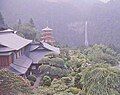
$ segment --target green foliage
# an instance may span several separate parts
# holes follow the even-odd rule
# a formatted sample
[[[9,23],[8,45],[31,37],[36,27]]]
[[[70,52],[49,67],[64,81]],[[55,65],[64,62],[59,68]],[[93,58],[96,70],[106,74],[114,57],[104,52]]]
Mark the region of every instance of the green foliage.
[[[65,91],[63,92],[56,93],[53,95],[75,95],[70,92]]]
[[[67,48],[62,48],[60,54],[60,58],[64,59],[66,61],[70,60],[70,58],[69,49]]]
[[[69,86],[73,85],[73,78],[71,77],[62,77],[61,79],[65,84],[65,85]]]
[[[66,85],[65,81],[62,81],[67,78],[63,78],[65,79],[54,79],[49,87],[47,86],[48,87],[41,86],[38,88],[35,95],[75,95],[77,94],[73,94],[70,92],[77,93],[78,93],[78,89],[73,89],[75,88],[71,89],[73,88],[69,89],[70,88]],[[74,91],[73,92],[73,90],[74,90]]]
[[[51,84],[51,87],[54,88],[55,92],[61,92],[66,90],[67,88],[68,90],[68,86],[66,86],[64,82],[60,79],[61,80],[55,79],[54,79]]]
[[[79,93],[79,95],[87,95],[81,90]]]
[[[118,59],[113,56],[105,54],[102,56],[101,55],[101,60],[104,60],[104,62],[112,65],[113,66],[115,66],[119,64],[119,63]]]
[[[62,52],[60,56],[57,56],[57,57],[51,54],[49,55],[51,56],[45,56],[49,58],[49,62],[50,64],[40,66],[40,70],[44,72],[46,73],[45,74],[50,76],[53,80],[50,86],[48,87],[41,87],[39,88],[37,93],[43,93],[41,94],[36,94],[39,95],[120,95],[120,72],[116,67],[118,66],[120,58],[120,54],[116,53],[115,51],[108,47],[103,45],[94,45],[85,49],[82,49],[82,51],[78,50],[67,50],[63,52]],[[69,57],[70,59],[66,58]],[[66,67],[67,65],[67,68],[63,68]],[[45,72],[50,72],[48,73]]]
[[[44,76],[43,79],[43,86],[50,86],[52,81],[50,77],[48,76]]]
[[[34,81],[30,81],[31,86],[34,86],[35,81],[34,83]]]
[[[38,32],[35,27],[34,24],[33,20],[31,19],[29,23],[23,24],[22,25],[21,21],[17,22],[19,23],[12,28],[20,33],[18,34],[21,34],[22,33],[26,39],[35,40],[36,40],[36,36],[38,33]],[[40,38],[39,37],[39,39],[40,39]]]
[[[93,45],[93,46],[88,48],[83,51],[83,54],[87,55],[86,56],[92,64],[95,63],[93,64],[98,63],[105,63],[113,65],[111,66],[118,65],[119,64],[117,56],[117,53],[115,51],[108,47],[103,45]]]
[[[82,75],[83,74],[79,73],[77,74],[76,75],[74,81],[74,86],[78,88],[82,89],[83,85],[80,80],[81,80]]]
[[[55,93],[54,89],[48,86],[42,86],[38,87],[38,89],[36,89],[35,93],[32,95],[53,95]]]
[[[45,64],[43,65],[48,64],[49,64],[51,60],[50,58],[46,57],[43,58],[37,63],[41,64]]]
[[[33,19],[31,18],[29,22],[29,25],[34,28],[35,26]]]
[[[85,69],[82,73],[83,73],[82,78],[83,88],[86,94],[87,95],[97,95],[95,94],[100,95],[120,95],[120,71],[115,68],[110,67],[109,65],[102,64],[99,64],[92,66]]]
[[[57,77],[55,78],[57,78],[65,76],[69,73],[67,69],[67,65],[66,65],[64,60],[60,58],[56,57],[57,58],[51,58],[51,59],[48,57],[46,57],[39,61],[39,64],[43,64],[39,67],[40,72],[43,74],[48,75],[53,78]]]
[[[82,68],[80,67],[87,62],[87,59],[83,58],[81,59],[75,56],[73,56],[72,55],[71,60],[68,61],[69,66],[75,71],[79,70],[78,69],[78,68]]]
[[[30,81],[31,81],[35,82],[36,81],[36,77],[34,75],[30,75],[26,78]]]
[[[31,93],[30,85],[28,81],[19,76],[15,75],[14,74],[9,72],[6,70],[0,70],[0,93],[2,93],[2,95],[18,95],[20,93],[28,95],[32,94]]]
[[[65,69],[63,69],[55,67],[51,67],[50,72],[49,70],[49,75],[54,78],[60,78],[66,76],[68,75],[66,74],[70,73]]]
[[[70,74],[71,76],[75,77],[77,73],[77,72],[72,71]]]
[[[25,38],[25,37],[22,33],[18,32],[16,34],[21,37]]]
[[[49,74],[50,76],[54,78],[54,77],[58,77],[56,78],[61,77],[63,76],[62,68],[61,70],[61,68],[51,67]]]
[[[54,79],[51,84],[52,85],[48,86],[43,87],[45,86],[40,86],[37,90],[35,95],[72,95],[74,94],[70,94],[66,91],[68,88],[60,78],[60,80],[58,79]]]
[[[63,69],[67,68],[67,67],[64,60],[61,58],[57,58],[59,57],[55,58],[52,58],[50,64],[52,66],[58,67],[61,68],[65,68]]]
[[[70,87],[68,90],[68,92],[70,92],[75,95],[76,93],[77,95],[80,91],[81,90],[75,87]]]
[[[49,53],[46,55],[44,56],[47,57],[51,59],[51,58],[55,58],[60,56],[59,55],[54,53]]]

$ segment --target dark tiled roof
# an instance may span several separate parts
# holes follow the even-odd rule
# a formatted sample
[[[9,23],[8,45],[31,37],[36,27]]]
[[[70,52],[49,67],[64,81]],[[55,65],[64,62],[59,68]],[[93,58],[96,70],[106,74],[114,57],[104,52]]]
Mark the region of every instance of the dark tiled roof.
[[[43,42],[41,42],[43,45],[43,47],[57,54],[60,54],[60,49],[56,47],[52,46],[47,43]]]
[[[21,73],[12,67],[10,65],[9,70],[9,71],[16,74],[16,75],[20,75]]]
[[[39,49],[39,45],[31,45],[30,47],[30,51],[33,51],[37,49],[38,47]]]
[[[15,50],[8,47],[0,47],[0,53],[3,52],[7,52]]]
[[[40,51],[36,51],[30,52],[29,58],[31,58],[33,62],[33,64],[37,64],[42,58],[44,58],[45,55],[51,52],[51,51],[44,50],[42,51],[41,49]]]
[[[16,34],[12,33],[3,33],[5,34],[0,34],[0,44],[7,47],[11,48],[15,50],[18,50],[26,46],[32,42],[31,40],[28,40],[21,37]]]
[[[12,54],[12,52],[2,52],[4,53],[0,53],[0,56],[7,56]]]
[[[15,60],[13,64],[10,65],[10,70],[16,73],[18,73],[19,72],[21,74],[25,74],[28,69],[31,65],[32,64],[32,60],[24,55]],[[12,68],[12,69],[11,70],[11,68]],[[14,70],[13,71],[13,69],[14,69]],[[16,72],[16,71],[17,71],[18,72]]]

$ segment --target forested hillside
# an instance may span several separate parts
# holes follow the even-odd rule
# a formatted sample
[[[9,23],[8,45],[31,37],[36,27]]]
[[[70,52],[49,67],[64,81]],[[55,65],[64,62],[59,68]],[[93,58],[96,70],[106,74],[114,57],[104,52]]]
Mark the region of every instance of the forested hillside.
[[[84,45],[84,24],[86,20],[88,21],[88,25],[89,39],[90,44],[99,43],[108,44],[113,44],[117,46],[119,46],[120,44],[119,39],[120,41],[120,31],[119,33],[120,27],[120,10],[119,12],[120,6],[120,1],[118,0],[112,0],[108,3],[104,3],[98,0],[71,0],[68,2],[50,2],[43,0],[35,0],[34,2],[31,0],[27,1],[27,0],[22,1],[18,0],[1,0],[0,7],[8,25],[13,26],[17,23],[18,19],[22,19],[22,22],[26,22],[31,18],[33,18],[37,27],[40,33],[40,30],[47,25],[54,29],[54,35],[57,40],[58,41],[62,43],[67,44],[71,46],[77,46]]]

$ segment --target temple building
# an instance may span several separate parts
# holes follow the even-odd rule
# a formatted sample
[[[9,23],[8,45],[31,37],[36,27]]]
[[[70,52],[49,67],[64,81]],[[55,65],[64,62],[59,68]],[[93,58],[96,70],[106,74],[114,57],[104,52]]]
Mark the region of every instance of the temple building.
[[[50,27],[45,27],[47,28],[42,29],[42,34],[41,41],[49,44],[54,46],[55,42],[54,37],[52,35],[52,31],[53,29],[48,28]]]
[[[21,37],[16,34],[16,31],[14,31],[10,29],[5,29],[7,30],[1,30],[0,33],[0,69],[6,68],[10,70],[9,71],[14,73],[18,75],[24,75],[26,76],[30,74],[31,72],[34,73],[34,72],[37,73],[37,70],[39,66],[38,62],[48,53],[53,52],[59,54],[60,52],[59,48],[53,46],[47,43],[43,42],[34,42],[31,40],[26,39]]]
[[[17,64],[13,62],[16,62],[17,60],[18,59],[24,56],[24,57],[28,57],[26,55],[26,50],[28,47],[28,46],[32,41],[33,40],[28,40],[18,36],[19,35],[15,34],[13,30],[9,29],[2,31],[0,31],[0,68],[8,68],[11,64],[12,63],[13,63],[12,66]],[[30,60],[29,58],[26,59]],[[28,63],[31,64],[31,63],[32,62]]]

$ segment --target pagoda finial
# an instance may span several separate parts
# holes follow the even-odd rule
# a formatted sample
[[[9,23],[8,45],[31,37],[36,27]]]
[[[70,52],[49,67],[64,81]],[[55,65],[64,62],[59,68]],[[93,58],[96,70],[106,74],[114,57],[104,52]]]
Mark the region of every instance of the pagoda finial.
[[[54,29],[52,29],[47,26],[46,28],[42,29],[42,31],[52,31]]]
[[[47,19],[47,28],[49,23]]]

